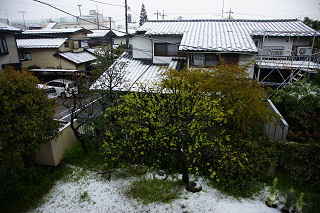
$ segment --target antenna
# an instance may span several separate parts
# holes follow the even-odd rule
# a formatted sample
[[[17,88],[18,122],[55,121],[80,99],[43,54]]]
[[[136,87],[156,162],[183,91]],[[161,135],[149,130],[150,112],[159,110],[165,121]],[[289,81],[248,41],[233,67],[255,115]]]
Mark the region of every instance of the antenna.
[[[26,30],[26,27],[24,14],[28,12],[24,11],[18,11],[18,13],[22,13],[23,17],[24,26],[23,24],[24,27],[24,30]]]
[[[229,13],[229,15],[228,19],[231,19],[231,14],[235,12],[231,11],[231,7],[229,11],[230,12],[225,12],[228,13]]]
[[[164,9],[162,15],[159,16],[162,16],[162,20],[164,20],[164,17],[167,16],[164,12]]]
[[[158,16],[162,14],[159,12],[158,13],[158,8],[156,13],[153,13],[157,16],[157,20],[158,20]]]
[[[222,11],[222,18],[223,20],[224,8],[224,0],[223,0]]]

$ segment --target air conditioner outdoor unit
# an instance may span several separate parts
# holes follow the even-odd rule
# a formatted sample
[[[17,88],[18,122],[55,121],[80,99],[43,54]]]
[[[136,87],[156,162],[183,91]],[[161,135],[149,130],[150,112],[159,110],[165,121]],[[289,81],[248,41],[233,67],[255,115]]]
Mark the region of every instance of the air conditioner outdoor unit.
[[[312,53],[312,47],[298,47],[297,50],[297,55],[301,56],[305,56],[313,54]]]

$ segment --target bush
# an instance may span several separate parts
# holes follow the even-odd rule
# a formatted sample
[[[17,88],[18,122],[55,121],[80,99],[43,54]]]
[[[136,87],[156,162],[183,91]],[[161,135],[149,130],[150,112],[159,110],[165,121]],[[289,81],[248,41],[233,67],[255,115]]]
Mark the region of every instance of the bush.
[[[318,85],[304,81],[299,81],[290,85],[283,89],[279,90],[275,90],[272,99],[273,102],[277,108],[287,121],[289,125],[288,140],[304,143],[319,143],[320,128],[319,119],[319,110],[316,109],[320,107],[320,88]]]

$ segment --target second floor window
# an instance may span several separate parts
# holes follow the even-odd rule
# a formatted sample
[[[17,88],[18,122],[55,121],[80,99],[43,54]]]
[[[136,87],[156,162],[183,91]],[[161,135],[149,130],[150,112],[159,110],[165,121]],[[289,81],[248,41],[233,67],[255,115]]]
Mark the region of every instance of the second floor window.
[[[0,36],[0,55],[4,54],[8,54],[8,50],[6,41],[4,37],[2,36]]]
[[[161,43],[155,43],[154,46],[154,55],[157,56],[178,56],[178,46],[177,44]]]

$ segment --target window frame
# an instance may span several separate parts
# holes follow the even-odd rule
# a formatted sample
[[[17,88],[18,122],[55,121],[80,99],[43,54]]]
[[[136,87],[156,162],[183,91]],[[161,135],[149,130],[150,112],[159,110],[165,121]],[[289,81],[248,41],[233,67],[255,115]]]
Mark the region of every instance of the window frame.
[[[5,55],[9,54],[9,52],[7,44],[5,37],[6,36],[0,35],[0,55]]]
[[[179,46],[178,44],[162,43],[158,42],[160,43],[154,43],[154,56],[167,57],[178,57],[179,55]],[[177,52],[176,50],[176,54],[169,54],[168,49],[169,49],[168,47],[169,45],[176,46]],[[164,45],[165,53],[158,53],[156,50],[158,45],[161,46],[159,45]]]

